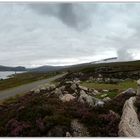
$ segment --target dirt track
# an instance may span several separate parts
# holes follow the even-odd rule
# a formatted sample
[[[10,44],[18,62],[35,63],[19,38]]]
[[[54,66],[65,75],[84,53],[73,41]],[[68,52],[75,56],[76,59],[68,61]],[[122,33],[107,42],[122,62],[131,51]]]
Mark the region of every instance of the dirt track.
[[[44,83],[50,82],[65,75],[67,73],[59,75],[46,79],[42,80],[41,80],[26,84],[16,87],[1,91],[0,92],[0,100],[6,99],[6,98],[14,96],[18,94],[22,94],[27,92],[39,85],[46,84]]]

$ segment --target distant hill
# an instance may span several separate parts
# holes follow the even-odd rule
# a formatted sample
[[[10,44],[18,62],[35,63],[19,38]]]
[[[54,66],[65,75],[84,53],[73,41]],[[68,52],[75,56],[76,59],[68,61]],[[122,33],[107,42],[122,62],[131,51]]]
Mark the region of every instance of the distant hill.
[[[113,58],[109,58],[96,61],[90,63],[92,64],[99,63],[103,63],[116,62],[118,58],[116,57],[111,57]]]
[[[65,68],[68,66],[51,66],[47,65],[45,66],[38,67],[36,68],[28,69],[28,71],[35,72],[46,72],[57,71]]]
[[[91,68],[95,67],[106,66],[114,67],[114,65],[117,66],[119,65],[120,68],[120,64],[125,70],[126,66],[125,67],[125,69],[123,65],[125,64],[125,65],[129,65],[129,64],[133,65],[133,63],[136,63],[137,69],[139,69],[139,64],[138,64],[140,61],[130,61],[126,62],[128,61],[122,62],[124,61],[119,62],[117,57],[113,57],[111,58],[103,59],[96,61],[94,61],[86,63],[72,65],[66,66],[55,66],[47,65],[34,68],[26,68],[21,66],[15,67],[0,66],[0,71],[22,71],[37,72],[49,72],[70,70],[70,71],[73,70],[78,70],[86,68],[90,69],[89,68],[93,69]],[[129,69],[131,68],[126,68]]]
[[[21,66],[15,67],[4,66],[0,65],[0,71],[26,71],[26,68]]]

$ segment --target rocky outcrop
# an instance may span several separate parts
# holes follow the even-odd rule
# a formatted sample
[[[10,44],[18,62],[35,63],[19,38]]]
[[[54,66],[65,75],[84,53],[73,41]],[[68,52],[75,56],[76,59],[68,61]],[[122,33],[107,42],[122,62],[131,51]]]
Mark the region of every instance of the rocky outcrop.
[[[86,87],[82,86],[75,80],[73,81],[66,81],[62,83],[61,83],[56,87],[55,85],[51,84],[47,84],[47,83],[43,85],[41,85],[35,89],[34,89],[30,92],[37,93],[35,94],[40,93],[44,93],[48,94],[48,96],[52,95],[52,94],[57,96],[62,102],[68,102],[75,99],[79,102],[88,104],[89,106],[93,107],[98,106],[102,106],[103,108],[104,103],[105,102],[98,99],[94,96],[101,93],[99,92],[98,91],[94,89],[90,89]]]
[[[136,106],[135,108],[134,104],[136,100],[136,97],[132,97],[126,101],[123,108],[123,112],[119,126],[119,130],[118,135],[122,137],[122,136],[129,137],[140,137],[140,122],[139,122],[136,110]]]
[[[130,88],[122,92],[122,94],[136,94],[136,91],[132,88]]]
[[[31,90],[31,92],[36,93],[36,94],[41,92],[44,91],[50,91],[55,89],[57,87],[53,84],[49,84],[47,83],[43,85],[40,85],[37,87]]]
[[[104,102],[99,100],[100,99],[95,98],[95,95],[100,94],[97,90],[93,89],[90,89],[86,87],[79,85],[80,84],[76,81],[67,81],[62,84],[60,82],[60,85],[52,91],[50,92],[58,96],[60,100],[64,102],[68,102],[75,99],[76,100],[79,102],[88,104],[88,105],[92,107],[97,106],[103,106]]]
[[[64,102],[68,102],[75,99],[75,97],[73,95],[69,94],[65,94],[65,95],[60,97],[60,100]]]
[[[112,98],[106,97],[102,100],[105,102],[109,102],[111,99]]]
[[[76,119],[75,119],[73,120],[72,120],[71,124],[72,132],[72,136],[75,137],[85,137],[89,136],[89,134],[86,127]]]
[[[89,95],[88,96],[84,90],[81,90],[80,92],[80,96],[78,100],[78,101],[82,103],[86,103],[90,106],[94,107],[97,99]]]

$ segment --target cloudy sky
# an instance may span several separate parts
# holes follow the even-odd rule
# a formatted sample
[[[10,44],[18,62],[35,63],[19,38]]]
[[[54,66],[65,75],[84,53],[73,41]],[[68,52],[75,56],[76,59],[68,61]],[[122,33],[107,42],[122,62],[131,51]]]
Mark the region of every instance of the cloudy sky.
[[[116,57],[117,55],[119,61],[130,60],[135,60],[140,59],[140,3],[72,3],[0,3],[0,65],[15,66],[21,65],[28,67],[32,67],[44,65],[67,65],[88,62],[111,57]]]

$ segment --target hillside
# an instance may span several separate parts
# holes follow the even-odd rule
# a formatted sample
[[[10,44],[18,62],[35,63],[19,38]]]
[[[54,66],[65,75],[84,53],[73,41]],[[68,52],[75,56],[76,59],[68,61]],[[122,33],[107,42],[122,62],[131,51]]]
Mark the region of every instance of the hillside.
[[[133,62],[128,62],[101,64],[92,65],[92,67],[87,66],[83,69],[78,68],[68,72],[65,76],[56,80],[52,83],[48,84],[48,83],[36,87],[24,95],[20,96],[18,95],[5,100],[6,101],[1,102],[0,109],[0,136],[36,136],[59,137],[105,137],[134,136],[138,136],[137,130],[140,130],[139,125],[135,124],[135,122],[140,120],[139,109],[140,104],[137,90],[138,86],[136,82],[140,76],[139,67],[140,61],[135,61]],[[124,122],[126,117],[124,112],[127,112],[126,115],[130,116],[128,122],[135,118],[134,122],[129,128]],[[127,104],[133,105],[129,112]],[[134,131],[134,134],[127,132],[127,129],[131,129],[131,131]],[[136,113],[133,107],[134,106],[138,108],[138,112]],[[135,105],[131,104],[132,100]],[[133,129],[133,125],[137,128]],[[131,110],[134,111],[130,114]],[[137,99],[136,101],[133,99]],[[105,69],[110,68],[107,70]]]
[[[26,71],[26,68],[21,66],[15,67],[1,66],[0,64],[0,71]]]
[[[67,67],[68,66],[52,66],[46,65],[48,66],[43,66],[35,68],[28,69],[28,71],[33,72],[52,72],[61,70]]]

